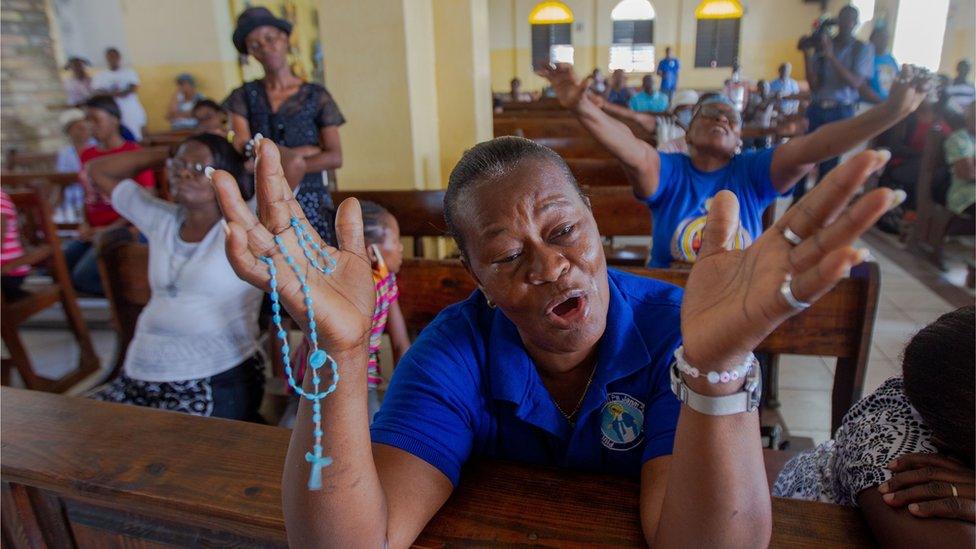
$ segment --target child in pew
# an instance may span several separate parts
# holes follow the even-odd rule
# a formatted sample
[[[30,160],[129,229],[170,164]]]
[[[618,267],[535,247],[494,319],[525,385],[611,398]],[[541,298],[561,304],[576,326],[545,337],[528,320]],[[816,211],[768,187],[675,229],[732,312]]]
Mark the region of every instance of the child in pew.
[[[22,257],[24,253],[20,237],[16,208],[8,194],[0,190],[0,238],[0,266]],[[0,277],[2,296],[6,299],[15,299],[26,294],[22,288],[23,283],[30,270],[30,266],[25,265],[15,268]]]
[[[962,546],[973,547],[976,500],[974,470],[976,351],[973,335],[976,324],[976,308],[969,306],[944,315],[917,333],[904,349],[902,377],[894,377],[852,407],[832,439],[790,460],[773,486],[773,495],[801,499],[859,506],[881,546],[945,546],[954,540]]]
[[[111,201],[116,210],[137,227],[149,242],[149,283],[152,297],[139,316],[133,338],[126,351],[123,374],[91,392],[90,398],[200,415],[263,422],[258,412],[264,393],[264,367],[257,351],[259,309],[263,292],[238,279],[225,255],[226,226],[207,172],[212,169],[222,169],[236,176],[242,196],[249,199],[254,195],[253,179],[244,177],[243,159],[226,139],[212,134],[198,134],[185,140],[170,159],[167,148],[146,149],[109,156],[91,162],[88,169],[91,180]],[[133,175],[166,162],[175,203],[164,201],[133,181]]]
[[[411,346],[404,318],[397,301],[399,293],[396,278],[402,264],[403,252],[398,222],[389,211],[373,201],[360,201],[362,211],[365,241],[375,283],[376,299],[368,345],[369,356],[367,369],[368,399],[368,416],[371,422],[380,407],[378,387],[383,382],[380,363],[380,348],[384,330],[390,336],[394,367]],[[309,349],[305,340],[296,351],[295,361],[298,379],[303,377]],[[289,427],[293,426],[298,401],[293,399],[284,415],[281,425]]]

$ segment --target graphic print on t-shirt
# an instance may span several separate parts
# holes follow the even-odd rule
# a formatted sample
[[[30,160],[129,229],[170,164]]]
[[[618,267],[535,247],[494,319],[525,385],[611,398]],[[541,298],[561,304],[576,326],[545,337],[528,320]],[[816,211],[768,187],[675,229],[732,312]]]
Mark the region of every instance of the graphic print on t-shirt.
[[[601,420],[602,444],[612,450],[625,451],[633,448],[640,444],[643,439],[644,409],[644,404],[630,395],[623,393],[609,393],[607,403],[603,406]]]
[[[702,234],[712,199],[708,199],[705,203],[704,207],[699,209],[679,223],[673,235],[671,242],[671,253],[673,260],[690,263],[694,263],[697,259],[698,253],[701,247]],[[753,243],[751,236],[740,223],[733,244],[733,249],[744,249]]]

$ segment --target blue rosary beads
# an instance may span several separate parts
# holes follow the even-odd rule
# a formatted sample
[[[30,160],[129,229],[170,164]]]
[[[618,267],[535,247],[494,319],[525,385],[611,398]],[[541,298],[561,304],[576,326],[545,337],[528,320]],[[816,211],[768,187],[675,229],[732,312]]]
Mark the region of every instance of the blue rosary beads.
[[[338,365],[326,352],[318,347],[316,324],[313,309],[313,301],[307,281],[287,249],[280,235],[275,235],[274,241],[285,260],[299,280],[306,308],[311,349],[308,359],[308,370],[305,375],[312,375],[313,390],[309,393],[303,390],[301,383],[295,380],[290,361],[287,333],[281,325],[281,308],[278,291],[277,270],[271,257],[264,256],[260,259],[267,265],[270,278],[270,296],[272,304],[272,320],[277,328],[277,335],[282,344],[281,352],[288,383],[300,397],[312,401],[314,429],[314,445],[313,452],[307,452],[305,458],[312,465],[307,488],[311,490],[321,490],[321,468],[332,464],[332,458],[323,456],[321,414],[321,401],[335,390],[339,380]],[[295,232],[299,245],[310,265],[318,272],[329,276],[335,269],[337,261],[318,245],[296,217],[291,217],[290,226]],[[324,391],[320,391],[321,380],[319,371],[328,362],[332,372],[332,382]]]

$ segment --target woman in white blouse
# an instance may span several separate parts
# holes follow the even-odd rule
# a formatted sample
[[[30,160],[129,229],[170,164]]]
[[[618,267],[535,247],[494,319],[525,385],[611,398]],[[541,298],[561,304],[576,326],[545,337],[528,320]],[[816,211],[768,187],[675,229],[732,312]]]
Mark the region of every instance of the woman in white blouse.
[[[149,275],[152,297],[138,319],[135,334],[125,356],[123,374],[91,393],[93,398],[210,416],[259,421],[258,412],[264,389],[263,363],[256,353],[261,291],[237,279],[224,253],[226,228],[207,173],[209,168],[227,170],[237,175],[243,195],[250,198],[254,192],[250,178],[245,178],[242,158],[224,138],[204,133],[186,139],[170,159],[165,149],[148,149],[103,157],[87,165],[92,182],[111,199],[115,209],[141,231],[149,241]],[[166,161],[175,203],[164,201],[130,179],[135,174]]]

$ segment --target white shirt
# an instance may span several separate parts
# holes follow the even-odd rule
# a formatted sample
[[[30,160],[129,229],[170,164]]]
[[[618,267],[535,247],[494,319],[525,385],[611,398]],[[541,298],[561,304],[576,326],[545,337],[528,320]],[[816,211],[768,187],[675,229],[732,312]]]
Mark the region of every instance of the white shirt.
[[[225,234],[218,222],[199,243],[187,243],[178,238],[185,211],[179,206],[157,198],[132,180],[125,180],[114,189],[111,199],[115,210],[134,224],[149,240],[149,279],[152,296],[139,317],[133,339],[127,351],[124,366],[125,374],[133,379],[154,382],[170,382],[209,377],[231,369],[255,353],[258,334],[258,318],[262,292],[239,279],[233,271],[225,255]]]
[[[131,93],[115,98],[121,112],[121,122],[134,134],[137,139],[142,139],[141,131],[147,120],[146,112],[140,102],[136,93]],[[110,92],[116,92],[127,89],[132,85],[139,85],[140,81],[136,72],[130,68],[120,68],[114,71],[108,70],[95,74],[92,80],[92,88],[96,90],[102,90]]]

